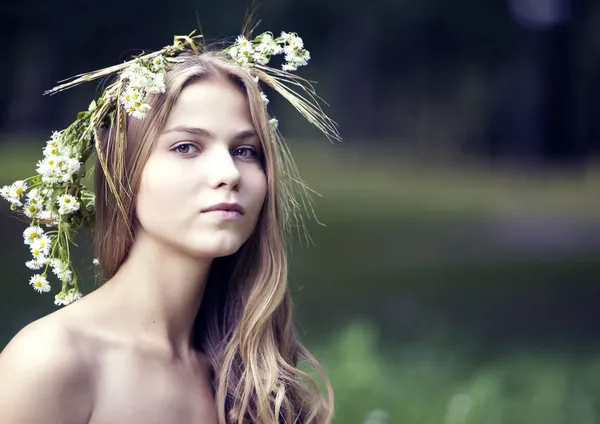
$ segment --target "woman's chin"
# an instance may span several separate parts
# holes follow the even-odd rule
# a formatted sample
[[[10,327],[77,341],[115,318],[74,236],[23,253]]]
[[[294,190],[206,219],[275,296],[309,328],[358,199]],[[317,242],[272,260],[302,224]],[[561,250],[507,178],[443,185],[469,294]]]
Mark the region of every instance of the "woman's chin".
[[[244,242],[233,238],[228,240],[223,239],[214,241],[210,243],[205,242],[200,246],[197,245],[193,246],[188,246],[187,250],[192,256],[200,258],[208,258],[206,257],[215,258],[228,256],[237,252],[243,244]]]

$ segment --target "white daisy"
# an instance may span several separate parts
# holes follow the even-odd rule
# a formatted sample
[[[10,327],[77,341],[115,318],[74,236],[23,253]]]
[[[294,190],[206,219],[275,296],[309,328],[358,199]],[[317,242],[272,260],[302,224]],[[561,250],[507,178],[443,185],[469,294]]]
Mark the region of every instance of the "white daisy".
[[[59,207],[58,214],[63,215],[73,213],[79,209],[80,205],[78,201],[74,196],[68,194],[64,194],[58,197],[57,203]]]
[[[22,196],[26,191],[28,185],[24,181],[20,180],[15,182],[9,186],[4,186],[0,191],[0,195],[8,201],[13,205],[18,206],[23,206],[20,200]]]
[[[30,249],[33,253],[34,250],[41,251],[42,255],[46,256],[50,253],[52,246],[52,241],[50,237],[44,234],[43,235],[35,240],[30,247]]]
[[[31,278],[29,283],[34,289],[40,293],[50,291],[51,287],[47,279],[43,276],[39,274],[37,274],[32,277]]]
[[[61,181],[64,171],[65,167],[68,162],[68,158],[64,156],[49,156],[38,162],[37,166],[37,170],[38,174],[42,175],[42,181],[46,183],[51,184],[57,183]]]
[[[53,272],[61,281],[66,282],[71,282],[73,277],[72,272],[69,268],[67,263],[59,259],[54,258],[50,263]]]
[[[252,43],[243,36],[238,36],[234,45],[230,50],[230,55],[238,64],[243,65],[247,64],[250,60],[254,51]]]
[[[63,131],[62,130],[60,131],[53,131],[51,135],[51,141],[60,141],[61,137]]]
[[[247,60],[250,58],[253,52],[253,49],[251,45],[246,45],[248,46],[242,46],[239,48],[239,52],[238,56],[246,59]]]
[[[53,269],[54,272],[57,272],[54,270],[59,269],[63,269],[67,267],[67,263],[58,258],[54,258],[50,260],[50,265]]]
[[[81,165],[80,161],[76,158],[70,157],[66,157],[64,161],[60,163],[61,174],[61,178],[62,182],[71,182],[73,174],[74,174],[80,169]]]
[[[38,174],[43,175],[47,175],[49,176],[55,174],[59,167],[59,163],[61,160],[59,156],[50,156],[45,158],[42,160],[38,161],[37,166],[37,170]]]
[[[267,65],[270,61],[270,57],[267,55],[262,53],[256,52],[252,54],[252,60],[256,63],[263,65]]]
[[[136,107],[133,107],[128,110],[128,113],[138,119],[144,119],[146,116],[151,107],[149,105],[145,104],[137,104]]]
[[[42,181],[47,184],[55,184],[60,182],[61,180],[62,179],[58,176],[54,174],[49,174],[45,175],[42,175]]]
[[[33,260],[27,261],[26,264],[27,267],[33,270],[38,270],[42,268],[45,264],[45,262],[34,259]]]
[[[159,71],[164,69],[165,68],[164,59],[162,55],[159,55],[152,59],[152,67],[154,71]]]
[[[311,57],[310,56],[310,52],[307,50],[302,50],[302,51],[296,54],[292,55],[290,62],[292,62],[298,66],[306,66]]]
[[[266,106],[267,104],[268,106],[269,101],[268,97],[262,92],[261,93],[261,98]]]
[[[26,191],[27,187],[27,185],[23,180],[19,180],[14,182],[10,188],[10,190],[14,192],[17,196],[21,197]]]
[[[58,293],[55,297],[55,304],[59,306],[65,306],[78,300],[82,298],[82,293],[73,289],[66,293],[62,292]]]
[[[129,85],[135,87],[142,88],[149,85],[151,77],[150,75],[150,71],[138,62],[137,62],[129,66],[129,67],[122,75],[122,79],[129,79]]]
[[[73,275],[71,270],[67,269],[63,269],[56,273],[56,274],[59,280],[63,282],[70,283],[73,279]]]
[[[22,204],[19,199],[19,197],[12,189],[11,191],[11,186],[5,186],[1,188],[0,189],[0,196],[2,197],[13,205],[18,206],[22,206]]]
[[[288,54],[298,52],[302,50],[304,46],[303,41],[300,37],[294,37],[289,40],[287,45],[283,48],[284,53]]]
[[[276,55],[281,54],[282,50],[281,46],[278,45],[273,39],[271,34],[266,33],[261,36],[260,42],[255,48],[255,50],[265,55]]]
[[[236,39],[236,44],[240,46],[241,48],[250,47],[251,49],[251,45],[250,41],[247,40],[246,37],[239,35]]]
[[[41,208],[40,208],[39,204],[33,203],[30,201],[28,201],[25,206],[23,210],[24,213],[27,217],[32,218],[36,216],[39,212]]]
[[[34,188],[27,193],[27,197],[30,203],[38,205],[42,202],[41,196],[38,189]]]
[[[79,170],[81,166],[81,164],[79,160],[75,158],[68,158],[66,164],[67,172],[72,175],[73,174]]]
[[[292,33],[288,33],[283,31],[281,33],[281,37],[285,42],[289,42],[294,36]]]
[[[45,157],[49,157],[63,155],[65,152],[65,146],[57,140],[49,140],[43,150],[43,154]]]
[[[155,93],[153,94],[164,93],[166,90],[165,77],[166,75],[164,71],[153,74],[152,83],[146,87],[148,93]]]
[[[143,119],[151,108],[148,104],[144,103],[145,97],[141,91],[136,87],[129,87],[126,91],[121,97],[121,101],[127,111],[129,115],[133,116],[139,119]]]
[[[301,51],[287,53],[285,59],[288,63],[283,66],[287,66],[291,70],[296,70],[300,66],[306,66],[310,58],[310,52],[307,50],[299,50]]]
[[[45,256],[44,251],[40,248],[35,248],[31,247],[30,251],[33,257],[33,260],[40,262],[46,263],[47,261],[47,257]]]
[[[67,295],[67,299],[68,303],[72,303],[82,298],[83,296],[83,294],[81,292],[73,290],[71,290]]]
[[[33,244],[36,240],[41,238],[44,234],[44,232],[41,227],[37,226],[29,226],[23,233],[23,235],[25,244],[29,245]]]
[[[7,185],[6,185],[0,188],[0,196],[4,198],[5,200],[9,200],[9,191],[10,187]]]
[[[261,43],[263,43],[267,44],[273,42],[273,38],[271,34],[267,32],[262,34],[260,39]]]
[[[143,95],[138,87],[132,86],[130,83],[127,88],[123,93],[120,98],[121,101],[125,107],[136,103],[137,102],[141,102]]]
[[[65,303],[65,299],[66,293],[65,293],[61,291],[61,292],[56,295],[55,296],[55,302],[54,300],[55,305],[59,306],[63,306],[68,304],[69,303]]]
[[[268,121],[272,129],[275,130],[279,127],[278,126],[279,121],[274,117]]]
[[[292,63],[287,63],[282,65],[282,70],[288,72],[294,71],[298,69],[297,65],[296,65]]]

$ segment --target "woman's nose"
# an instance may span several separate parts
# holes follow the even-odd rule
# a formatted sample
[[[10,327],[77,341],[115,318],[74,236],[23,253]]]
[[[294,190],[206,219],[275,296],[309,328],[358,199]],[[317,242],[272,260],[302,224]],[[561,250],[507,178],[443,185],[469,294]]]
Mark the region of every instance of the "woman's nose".
[[[227,186],[231,189],[237,189],[241,177],[240,172],[231,154],[227,148],[215,148],[208,159],[209,182],[212,188],[217,188],[223,186]]]

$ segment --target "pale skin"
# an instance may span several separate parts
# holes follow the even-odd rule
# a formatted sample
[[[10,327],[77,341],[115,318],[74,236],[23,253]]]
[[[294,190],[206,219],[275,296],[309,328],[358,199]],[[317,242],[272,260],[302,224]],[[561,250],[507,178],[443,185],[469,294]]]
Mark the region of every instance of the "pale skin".
[[[144,169],[135,208],[141,224],[130,255],[114,277],[103,286],[79,301],[28,325],[14,338],[0,355],[0,416],[4,424],[110,424],[218,423],[207,359],[189,345],[193,322],[202,301],[205,282],[213,259],[236,252],[253,232],[266,195],[266,178],[260,163],[261,143],[255,133],[246,98],[238,88],[225,80],[209,79],[187,85],[178,99]],[[241,219],[226,221],[200,211],[220,202],[238,202],[245,210]]]

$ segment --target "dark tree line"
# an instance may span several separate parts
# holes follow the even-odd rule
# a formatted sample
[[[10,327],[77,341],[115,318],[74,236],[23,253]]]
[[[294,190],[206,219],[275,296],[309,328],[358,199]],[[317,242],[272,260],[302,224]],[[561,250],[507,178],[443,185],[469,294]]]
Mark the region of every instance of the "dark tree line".
[[[332,106],[328,112],[339,122],[344,138],[407,144],[420,137],[464,151],[491,157],[514,157],[536,162],[553,161],[579,163],[599,149],[600,41],[600,5],[590,0],[544,0],[566,9],[565,18],[548,27],[529,29],[511,13],[511,0],[455,0],[395,0],[361,1],[325,0],[282,1],[270,0],[259,3],[258,15],[263,19],[259,30],[293,30],[301,34],[312,52],[313,63],[302,75],[320,81],[319,90]],[[97,93],[93,84],[49,98],[40,94],[65,77],[113,64],[139,49],[155,49],[169,43],[173,34],[186,32],[197,26],[198,17],[209,39],[236,35],[249,2],[189,0],[138,3],[113,0],[90,2],[25,0],[5,3],[0,7],[0,39],[4,52],[0,78],[4,82],[0,102],[0,131],[6,135],[35,134],[62,127]],[[479,89],[481,109],[469,119],[455,113],[452,89],[474,72],[484,81]],[[432,117],[432,104],[440,108],[441,121]],[[453,132],[447,129],[450,125],[467,129]]]

